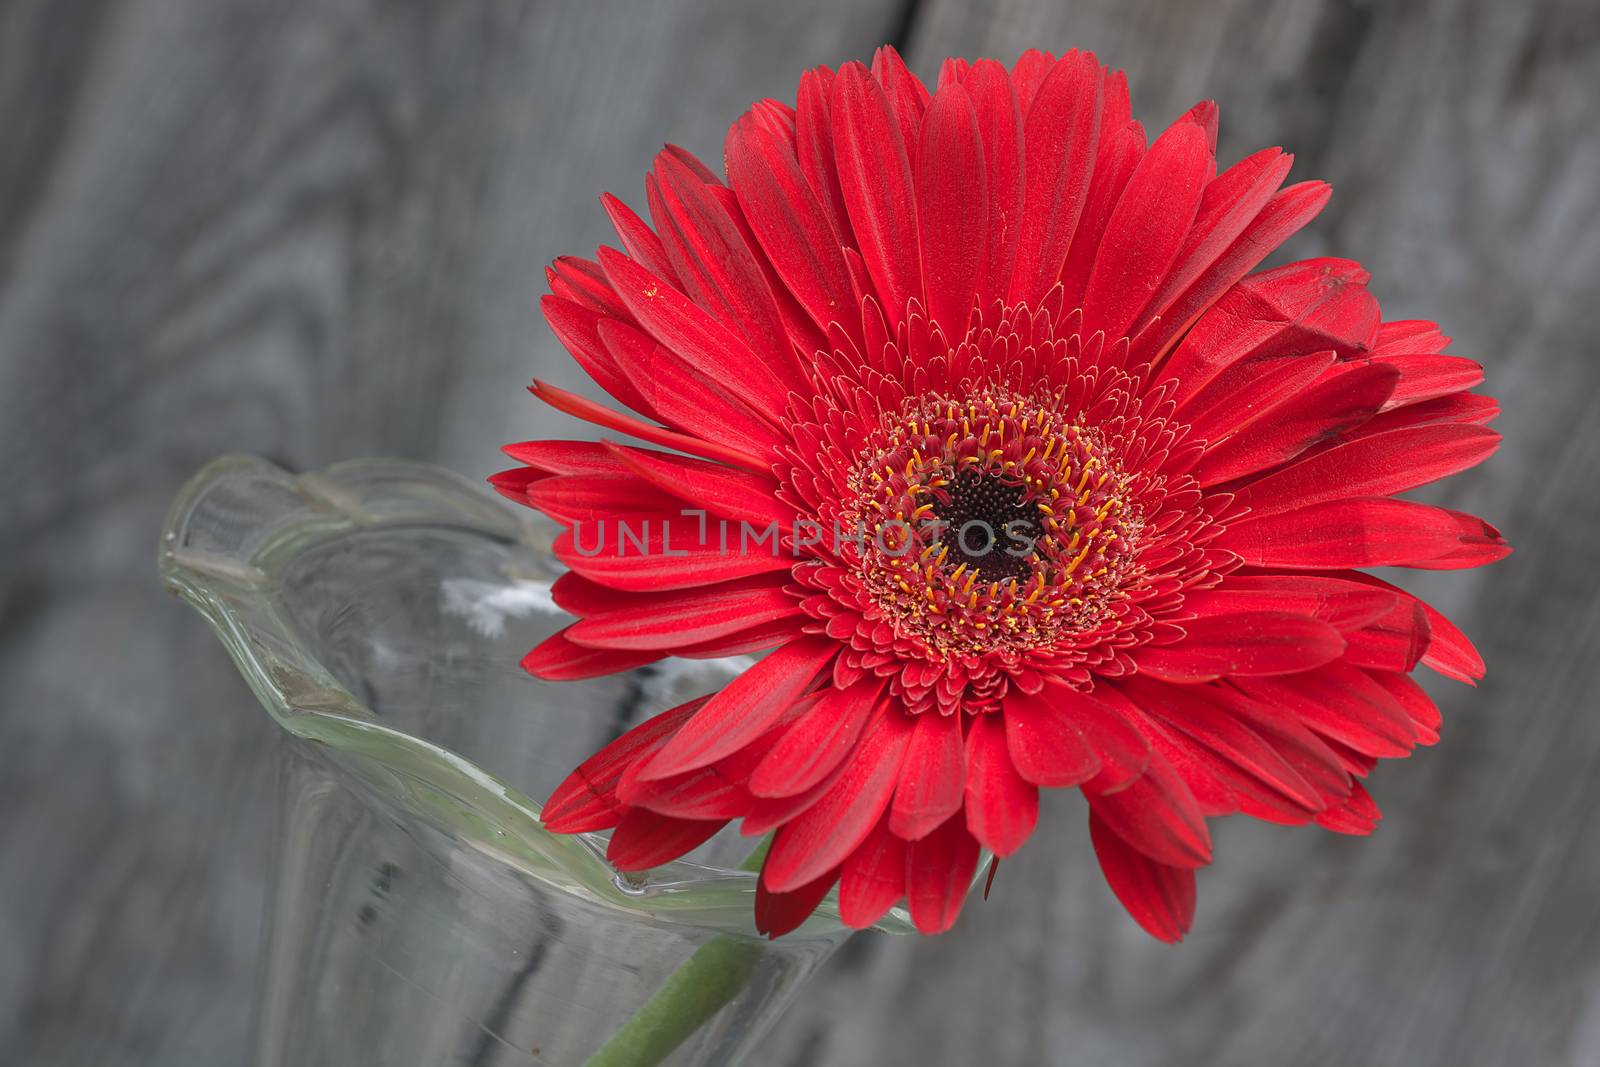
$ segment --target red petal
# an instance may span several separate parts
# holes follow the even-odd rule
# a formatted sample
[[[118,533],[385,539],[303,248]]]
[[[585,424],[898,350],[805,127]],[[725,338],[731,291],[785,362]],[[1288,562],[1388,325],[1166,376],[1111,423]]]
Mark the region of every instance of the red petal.
[[[654,416],[657,410],[643,396],[606,346],[598,333],[600,323],[613,320],[572,302],[553,296],[546,296],[541,299],[541,309],[552,331],[588,375],[610,395],[625,406],[646,415]]]
[[[569,640],[564,630],[546,639],[522,659],[521,668],[537,677],[552,681],[571,681],[603,676],[632,669],[662,659],[666,653],[651,651],[625,651],[592,648],[575,644]]]
[[[1179,942],[1191,926],[1196,904],[1196,885],[1193,870],[1159,864],[1128,845],[1125,840],[1091,809],[1090,820],[1091,841],[1109,886],[1131,916],[1150,934],[1163,942]]]
[[[762,275],[777,304],[790,349],[789,357],[801,370],[802,377],[810,377],[814,354],[829,347],[826,329],[818,326],[792,293],[764,253],[756,256]],[[754,251],[761,249],[760,242],[748,222],[733,190],[719,185],[709,187],[709,191],[736,225],[747,247]]]
[[[918,166],[920,134],[925,111],[929,105],[929,93],[922,81],[909,71],[899,53],[891,45],[879,46],[874,54],[871,72],[882,87],[891,112],[895,118],[913,170]]]
[[[795,796],[813,787],[828,777],[853,750],[884,687],[884,679],[869,677],[848,688],[827,688],[809,709],[799,716],[783,737],[769,752],[752,774],[748,789],[757,796],[768,797]]]
[[[619,458],[642,478],[660,490],[721,517],[759,524],[758,531],[772,525],[780,532],[790,532],[795,510],[778,497],[776,481],[770,476],[751,473],[700,460],[630,447],[611,446]]]
[[[641,592],[663,591],[703,586],[764,573],[790,570],[793,561],[784,555],[758,552],[730,552],[722,548],[713,533],[702,542],[694,518],[663,516],[654,518],[618,520],[632,530],[637,525],[643,526],[641,545],[622,536],[619,524],[600,523],[597,532],[567,531],[557,538],[553,547],[556,556],[573,571],[612,589]]]
[[[852,338],[860,337],[848,270],[840,248],[842,239],[821,202],[817,200],[793,155],[767,133],[736,126],[726,142],[729,178],[743,212],[776,271],[816,324],[825,330],[833,322],[843,323]]]
[[[797,94],[796,133],[795,153],[803,173],[817,201],[829,218],[842,244],[851,237],[850,225],[836,165],[833,143],[832,96],[836,76],[830,68],[821,66],[801,75]]]
[[[1373,352],[1387,355],[1440,353],[1446,350],[1451,343],[1450,338],[1444,335],[1436,323],[1425,320],[1395,320],[1381,325]]]
[[[527,489],[537,482],[548,478],[547,473],[529,467],[521,467],[495,473],[489,476],[487,481],[497,492],[516,503],[531,506],[527,496]]]
[[[612,317],[631,321],[631,315],[619,299],[598,263],[575,256],[560,256],[545,272],[553,294],[603,316]]]
[[[1291,767],[1319,798],[1322,809],[1342,802],[1350,793],[1351,781],[1340,758],[1319,735],[1291,716],[1285,716],[1279,708],[1259,701],[1232,686],[1208,687],[1208,697],[1251,729]],[[1302,813],[1297,810],[1293,822],[1303,822]]]
[[[1063,685],[1046,684],[1039,695],[1074,722],[1100,760],[1101,768],[1090,784],[1100,792],[1114,792],[1144,773],[1150,759],[1148,744],[1134,724],[1142,715],[1121,694],[1108,686],[1098,687],[1092,696]]]
[[[946,84],[959,83],[968,76],[971,66],[966,59],[958,57],[946,57],[941,63],[936,87],[941,88]]]
[[[723,445],[661,428],[604,407],[578,395],[535,379],[529,391],[553,407],[583,420],[642,440],[765,473],[770,470],[770,463]]]
[[[1342,355],[1362,352],[1376,330],[1379,318],[1377,302],[1365,289],[1366,272],[1352,261],[1316,258],[1253,274],[1233,287],[1197,322],[1161,369],[1161,377],[1176,377],[1180,383],[1176,396],[1181,410],[1186,402],[1233,364],[1329,351]]]
[[[1018,245],[1009,299],[1035,305],[1057,283],[1085,203],[1096,159],[1104,89],[1104,71],[1093,54],[1073,52],[1059,60],[1046,75],[1030,104],[1024,104],[1024,202],[1021,220],[1025,220]]]
[[[557,606],[567,613],[581,617],[613,610],[627,601],[625,596],[592,582],[578,574],[569,572],[563,575],[552,584],[550,590],[551,596]]]
[[[626,467],[602,443],[589,441],[541,440],[504,445],[501,450],[507,455],[541,471],[557,474],[618,474],[627,472]]]
[[[641,398],[665,422],[703,439],[720,441],[752,456],[770,455],[780,439],[768,419],[696,372],[681,356],[640,331],[615,320],[603,320],[598,326],[599,336]]]
[[[1237,814],[1240,808],[1238,793],[1232,782],[1242,775],[1219,771],[1217,759],[1207,750],[1141,713],[1139,728],[1147,739],[1154,759],[1161,759],[1168,763],[1194,797],[1202,814],[1208,818]],[[1085,791],[1093,791],[1095,783],[1090,783]]]
[[[1132,120],[1131,101],[1125,72],[1108,69],[1106,74],[1101,122],[1101,149],[1107,144],[1114,132],[1123,128]]]
[[[1179,296],[1161,311],[1161,321],[1142,331],[1129,358],[1132,365],[1149,360],[1159,362],[1160,355],[1217,301],[1253,268],[1320,212],[1328,200],[1331,190],[1325,183],[1314,181],[1297,184],[1280,191],[1217,260]]]
[[[623,775],[615,794],[631,808],[644,808],[681,819],[738,819],[747,815],[755,802],[748,789],[750,774],[781,737],[804,704],[799,701],[761,736],[727,757],[686,773],[652,779],[643,778],[644,762],[639,761]]]
[[[1288,674],[1308,670],[1338,658],[1347,646],[1343,636],[1329,624],[1299,615],[1271,612],[1208,615],[1181,623],[1187,635],[1174,645],[1142,646],[1131,655],[1141,672],[1172,682],[1201,682],[1223,676]]]
[[[1333,832],[1361,836],[1372,833],[1381,819],[1381,812],[1361,783],[1353,781],[1351,795],[1342,803],[1319,814],[1315,820],[1318,825]]]
[[[898,706],[886,706],[873,718],[839,778],[811,806],[781,827],[775,835],[762,876],[773,890],[783,892],[794,890],[842,863],[867,836],[887,808],[897,781],[914,723]]]
[[[890,832],[884,819],[854,851],[844,863],[840,880],[839,906],[841,921],[856,929],[863,929],[874,924],[904,896],[907,843]]]
[[[1396,598],[1396,602],[1388,612],[1357,630],[1346,635],[1348,646],[1342,661],[1353,666],[1376,668],[1382,670],[1411,671],[1427,649],[1430,639],[1430,630],[1426,615],[1417,602]]]
[[[1427,620],[1430,633],[1429,646],[1421,661],[1440,673],[1471,685],[1484,675],[1484,663],[1474,647],[1461,631],[1442,614],[1425,602],[1381,579],[1358,572],[1352,572],[1343,577],[1385,590],[1407,602],[1413,602],[1421,608]]]
[[[1206,186],[1192,226],[1181,249],[1161,285],[1133,325],[1131,332],[1137,334],[1216,262],[1265,208],[1289,171],[1293,158],[1277,148],[1267,148],[1248,156],[1209,182]]]
[[[1420,569],[1444,570],[1477,567],[1506,558],[1512,550],[1497,529],[1479,517],[1446,508],[1439,509],[1456,526],[1457,544],[1449,551],[1430,558],[1413,560],[1404,565]]]
[[[1009,754],[1007,736],[1009,712],[1004,716],[993,713],[975,716],[967,741],[967,769],[965,793],[967,828],[982,845],[1001,857],[1013,854],[1032,833],[1038,818],[1038,786],[1022,777]]]
[[[770,622],[738,630],[725,636],[674,649],[674,656],[693,659],[714,659],[765,652],[801,636],[809,622],[809,617],[804,615],[793,615]]]
[[[973,102],[983,143],[982,152],[989,198],[989,207],[984,266],[980,272],[979,306],[986,310],[992,301],[1007,294],[1022,226],[1023,176],[1023,138],[1022,119],[1010,75],[993,59],[977,59],[962,84]]]
[[[1482,659],[1471,642],[1451,621],[1425,602],[1417,600],[1429,621],[1431,643],[1420,661],[1439,673],[1471,685],[1484,676],[1486,668]]]
[[[648,333],[683,357],[693,368],[727,394],[744,397],[756,411],[777,423],[786,411],[788,390],[803,386],[797,368],[790,363],[772,365],[758,358],[743,340],[669,284],[621,254],[602,247],[599,259],[621,298]]]
[[[1330,501],[1273,515],[1251,515],[1234,523],[1213,544],[1237,553],[1247,564],[1328,570],[1356,567],[1400,565],[1444,556],[1463,544],[1461,525],[1451,513],[1428,505],[1380,497]]]
[[[1498,402],[1492,397],[1471,393],[1455,393],[1385,411],[1346,436],[1342,444],[1367,436],[1404,428],[1457,423],[1487,426],[1501,414]]]
[[[706,701],[701,697],[659,714],[634,727],[587,759],[562,782],[546,801],[540,814],[541,822],[554,833],[574,833],[605,829],[616,825],[625,809],[616,796],[616,789],[622,777],[633,765],[657,752]]]
[[[689,167],[700,179],[709,185],[717,187],[720,183],[720,179],[710,168],[690,151],[674,144],[667,143],[664,150]]]
[[[771,98],[765,98],[754,103],[741,120],[749,122],[773,135],[792,147],[795,139],[795,111],[785,103]]]
[[[1073,717],[1062,712],[1045,692],[1030,696],[1014,689],[1007,695],[1004,706],[1004,720],[1010,760],[1022,778],[1041,787],[1071,787],[1087,781],[1101,770],[1101,760]],[[1062,689],[1062,693],[1052,694],[1059,700],[1068,701],[1092,699],[1065,687],[1046,685],[1047,690]]]
[[[851,762],[848,758],[815,785],[800,793],[791,796],[775,797],[754,796],[751,810],[742,820],[740,832],[745,837],[759,837],[791,821],[811,807],[838,782]]]
[[[1480,463],[1495,451],[1501,439],[1499,433],[1481,426],[1448,423],[1404,428],[1366,436],[1321,452],[1248,484],[1237,492],[1237,499],[1258,515],[1269,514],[1349,496],[1389,496],[1444,478]]]
[[[1224,440],[1208,445],[1205,454],[1190,472],[1202,486],[1212,486],[1284,463],[1317,444],[1328,441],[1373,417],[1392,392],[1398,377],[1392,369],[1377,365],[1341,365],[1307,388],[1261,412]]]
[[[620,474],[564,475],[550,476],[528,485],[523,494],[531,506],[564,523],[603,523],[609,526],[612,521],[628,521],[636,532],[646,516],[671,515],[680,503],[669,495],[656,489],[633,472]],[[592,544],[599,538],[599,531],[590,531],[584,544]]]
[[[1389,402],[1391,408],[1422,402],[1475,387],[1484,380],[1483,367],[1475,361],[1461,357],[1445,355],[1373,355],[1373,361],[1394,367],[1400,372],[1400,380]]]
[[[796,930],[812,914],[838,880],[840,872],[836,869],[823,875],[807,885],[786,893],[774,893],[768,887],[764,878],[758,880],[754,911],[754,922],[757,932],[774,939]]]
[[[1113,213],[1146,148],[1145,131],[1139,123],[1130,121],[1109,134],[1103,127],[1095,169],[1087,199],[1062,270],[1063,306],[1070,309],[1082,306],[1084,293],[1102,241]]]
[[[1309,817],[1326,806],[1318,792],[1286,761],[1279,752],[1230,709],[1226,693],[1219,688],[1153,683],[1139,681],[1124,688],[1130,697],[1153,718],[1216,755],[1226,765],[1246,775],[1286,801],[1288,813]]]
[[[1367,671],[1368,676],[1390,694],[1397,702],[1411,721],[1417,733],[1419,744],[1430,745],[1437,742],[1442,721],[1439,709],[1416,680],[1406,674],[1378,671]]]
[[[1179,122],[1191,124],[1200,129],[1206,138],[1208,149],[1214,154],[1217,144],[1219,129],[1219,108],[1214,100],[1204,100],[1195,104],[1180,118]]]
[[[712,697],[705,706],[644,769],[644,778],[663,778],[705,766],[739,750],[777,722],[806,691],[839,651],[836,643],[818,638],[802,638],[778,649],[732,680],[726,687]]]
[[[1011,77],[1015,84],[1016,92],[1022,111],[1027,112],[1041,84],[1056,66],[1057,61],[1054,54],[1036,49],[1028,49],[1021,54],[1012,69]]]
[[[1416,732],[1400,704],[1362,670],[1339,663],[1289,679],[1246,679],[1234,684],[1259,701],[1298,719],[1309,728],[1363,753],[1385,759],[1407,756],[1418,741]]]
[[[607,850],[607,859],[617,870],[628,872],[647,870],[683,856],[711,838],[727,823],[726,819],[701,821],[676,819],[641,808],[630,808],[613,831]]]
[[[1093,811],[1125,841],[1152,859],[1174,866],[1193,868],[1209,864],[1211,856],[1211,843],[1203,815],[1192,793],[1165,759],[1152,754],[1146,771],[1124,788],[1110,794],[1084,790]]]
[[[1357,751],[1333,739],[1324,737],[1325,742],[1329,748],[1338,758],[1349,774],[1355,777],[1364,777],[1370,774],[1379,762],[1378,758]]]
[[[1191,440],[1218,441],[1233,433],[1253,416],[1291,398],[1328,374],[1337,372],[1336,356],[1331,350],[1307,355],[1255,357],[1229,366],[1202,390],[1181,405],[1181,417],[1189,423]]]
[[[1317,575],[1266,575],[1230,575],[1220,588],[1185,594],[1184,609],[1202,616],[1248,612],[1284,612],[1309,616],[1327,623],[1343,632],[1358,629],[1380,618],[1393,609],[1399,598],[1394,594],[1361,582]]]
[[[1181,249],[1203,194],[1212,158],[1204,131],[1194,124],[1179,121],[1161,135],[1139,162],[1106,228],[1083,299],[1085,336],[1104,330],[1108,339],[1124,336],[1137,315],[1157,291]]]
[[[889,825],[891,832],[907,840],[917,840],[928,833],[961,809],[965,774],[965,760],[960,713],[946,715],[935,711],[928,711],[916,716],[901,775],[890,810]]]
[[[980,288],[989,231],[989,198],[979,126],[971,99],[959,84],[950,84],[939,90],[925,116],[921,133],[922,144],[916,171],[916,193],[921,241],[922,275],[929,313],[953,345],[965,337],[968,318]]]
[[[636,763],[618,784],[617,795],[630,808],[646,808],[658,814],[680,819],[725,821],[742,817],[750,807],[750,797],[726,766],[741,759],[743,752],[717,764],[666,779],[648,781],[641,778],[637,770],[643,763]]]
[[[658,153],[654,175],[658,191],[656,200],[665,216],[656,220],[684,289],[726,326],[741,334],[761,361],[777,368],[796,364],[778,305],[755,252],[747,245],[740,227],[703,181],[669,152]]]
[[[881,87],[858,62],[842,65],[834,84],[832,104],[833,142],[841,187],[858,248],[884,306],[897,321],[904,314],[908,300],[922,292],[916,224],[917,208],[908,153]]]
[[[628,256],[649,271],[677,285],[678,277],[667,257],[667,253],[660,237],[628,206],[609,192],[601,196],[602,205],[611,221]]]
[[[958,813],[930,833],[908,844],[906,858],[906,895],[913,922],[921,934],[944,933],[954,925],[971,885],[979,857],[979,844],[968,831],[963,817]]]
[[[606,610],[587,615],[568,629],[568,638],[575,643],[604,648],[646,650],[669,650],[711,640],[801,613],[799,600],[784,589],[781,576],[761,575],[710,586],[648,594],[614,592]]]

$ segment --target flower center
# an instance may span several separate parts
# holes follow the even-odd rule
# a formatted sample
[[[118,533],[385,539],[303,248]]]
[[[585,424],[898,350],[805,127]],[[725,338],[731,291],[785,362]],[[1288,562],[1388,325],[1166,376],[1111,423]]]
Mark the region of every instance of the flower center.
[[[1059,408],[1059,397],[1024,397],[996,387],[958,399],[931,395],[908,402],[905,411],[883,418],[851,480],[862,534],[858,579],[898,637],[922,646],[933,659],[999,653],[1012,656],[1047,649],[1062,637],[1095,627],[1108,606],[1117,601],[1132,569],[1141,518],[1129,495],[1127,477],[1096,433]]]
[[[947,558],[965,562],[984,580],[1020,579],[1029,576],[1044,515],[1036,501],[1029,498],[1027,485],[1007,481],[995,473],[970,468],[958,471],[935,499],[932,515],[943,528],[938,543],[948,551]]]

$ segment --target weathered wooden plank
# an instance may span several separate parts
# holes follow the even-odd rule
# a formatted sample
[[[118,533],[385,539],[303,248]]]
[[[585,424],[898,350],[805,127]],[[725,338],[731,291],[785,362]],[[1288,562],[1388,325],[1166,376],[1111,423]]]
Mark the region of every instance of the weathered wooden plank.
[[[496,470],[498,443],[550,429],[519,385],[538,371],[575,381],[534,308],[545,262],[560,252],[587,252],[608,235],[595,197],[607,187],[636,201],[651,152],[669,137],[717,159],[725,126],[752,97],[789,91],[798,67],[869,51],[898,17],[892,3],[834,2],[806,11],[775,4],[730,7],[696,0],[468,4],[166,0],[111,5],[32,0],[0,6],[0,279],[0,671],[6,697],[0,739],[0,1063],[237,1063],[251,1004],[270,812],[273,731],[198,618],[161,594],[153,574],[154,538],[167,502],[198,465],[225,449],[262,452],[301,469],[364,453],[440,458],[473,475]]]

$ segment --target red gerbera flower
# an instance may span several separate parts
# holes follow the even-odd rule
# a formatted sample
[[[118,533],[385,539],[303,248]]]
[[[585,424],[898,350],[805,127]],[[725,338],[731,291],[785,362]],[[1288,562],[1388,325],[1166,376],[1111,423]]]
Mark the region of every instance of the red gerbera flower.
[[[1383,322],[1358,264],[1328,257],[1247,274],[1325,204],[1322,182],[1282,186],[1292,157],[1268,148],[1216,173],[1216,107],[1199,104],[1150,143],[1130,112],[1125,79],[1088,53],[1026,54],[1010,72],[994,61],[947,60],[933,94],[886,48],[873,63],[805,73],[795,107],[765,99],[737,120],[725,141],[725,180],[680,148],[664,149],[645,181],[651,225],[609,195],[602,200],[624,248],[555,262],[543,311],[574,358],[630,414],[536,382],[541,400],[639,444],[538,441],[507,448],[523,466],[492,479],[500,490],[572,527],[555,545],[568,568],[554,595],[579,620],[529,653],[524,666],[543,678],[574,680],[674,657],[772,651],[723,689],[651,719],[590,759],[550,798],[543,818],[557,832],[613,829],[608,856],[621,870],[645,869],[688,852],[735,818],[750,836],[776,831],[758,883],[757,926],[775,935],[797,926],[836,883],[844,921],[865,927],[902,899],[925,933],[953,924],[984,849],[1009,856],[1034,830],[1040,788],[1082,788],[1097,856],[1114,893],[1152,935],[1176,941],[1192,920],[1195,870],[1212,857],[1206,818],[1233,813],[1363,835],[1380,815],[1360,782],[1377,762],[1436,740],[1440,714],[1409,674],[1419,662],[1470,683],[1483,665],[1463,634],[1427,605],[1358,567],[1475,567],[1508,554],[1499,532],[1473,516],[1393,497],[1481,462],[1498,443],[1478,364],[1450,354],[1432,322]]]

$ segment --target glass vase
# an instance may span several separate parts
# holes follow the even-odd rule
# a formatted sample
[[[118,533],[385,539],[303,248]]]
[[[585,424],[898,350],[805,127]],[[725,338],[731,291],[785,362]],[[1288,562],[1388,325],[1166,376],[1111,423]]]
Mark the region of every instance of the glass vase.
[[[672,661],[583,683],[541,683],[518,668],[521,655],[570,620],[551,601],[549,585],[562,571],[549,549],[557,528],[445,470],[397,461],[364,459],[297,476],[255,457],[231,456],[216,460],[193,479],[174,503],[159,549],[163,581],[209,620],[259,701],[282,728],[278,827],[254,1049],[257,1067],[573,1064],[736,1064],[749,1053],[806,978],[849,935],[829,902],[796,933],[774,942],[757,937],[751,923],[755,876],[737,867],[755,844],[729,829],[684,859],[640,875],[620,875],[604,861],[605,834],[554,836],[541,828],[538,803],[585,756],[640,720],[721,684],[749,660]],[[905,930],[904,914],[893,913],[883,928]]]

